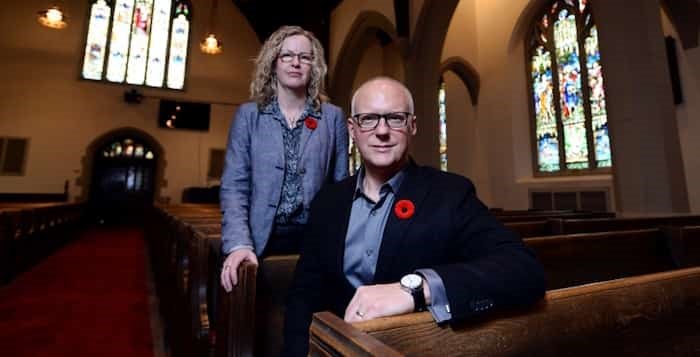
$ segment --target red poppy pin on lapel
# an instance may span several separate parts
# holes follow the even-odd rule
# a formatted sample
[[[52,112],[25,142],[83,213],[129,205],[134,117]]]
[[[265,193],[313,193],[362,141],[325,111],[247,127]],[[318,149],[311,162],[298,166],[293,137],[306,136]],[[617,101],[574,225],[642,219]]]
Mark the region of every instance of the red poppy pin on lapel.
[[[309,116],[310,117],[306,117],[305,122],[306,127],[311,130],[313,130],[317,128],[317,121],[313,118]]]
[[[400,200],[395,204],[394,211],[395,215],[400,219],[408,219],[412,217],[415,212],[415,207],[412,201],[404,199],[405,200]]]

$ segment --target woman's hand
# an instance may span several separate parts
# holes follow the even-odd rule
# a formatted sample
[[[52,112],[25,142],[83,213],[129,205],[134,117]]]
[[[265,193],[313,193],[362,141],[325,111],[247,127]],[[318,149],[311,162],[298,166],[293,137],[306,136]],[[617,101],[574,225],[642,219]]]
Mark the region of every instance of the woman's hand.
[[[258,262],[256,254],[252,249],[244,248],[235,251],[229,254],[223,264],[223,268],[221,274],[221,286],[228,292],[232,291],[233,286],[237,285],[238,281],[237,270],[241,263],[246,260],[257,266]]]

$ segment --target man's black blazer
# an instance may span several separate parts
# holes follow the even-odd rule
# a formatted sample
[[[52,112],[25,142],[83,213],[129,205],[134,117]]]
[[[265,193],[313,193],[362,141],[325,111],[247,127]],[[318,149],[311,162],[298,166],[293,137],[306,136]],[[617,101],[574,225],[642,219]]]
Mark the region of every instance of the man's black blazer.
[[[414,215],[407,219],[399,218],[392,209],[385,227],[373,284],[396,283],[404,275],[422,268],[432,268],[441,276],[445,287],[453,320],[460,320],[495,309],[530,304],[543,297],[545,286],[543,269],[533,254],[516,234],[503,226],[477,198],[473,184],[463,177],[410,163],[394,203],[409,199],[415,206]],[[355,291],[344,275],[343,262],[346,234],[357,177],[353,176],[333,185],[324,187],[313,201],[304,243],[288,298],[285,322],[285,354],[305,355],[308,348],[308,330],[313,312],[329,310],[342,317]]]

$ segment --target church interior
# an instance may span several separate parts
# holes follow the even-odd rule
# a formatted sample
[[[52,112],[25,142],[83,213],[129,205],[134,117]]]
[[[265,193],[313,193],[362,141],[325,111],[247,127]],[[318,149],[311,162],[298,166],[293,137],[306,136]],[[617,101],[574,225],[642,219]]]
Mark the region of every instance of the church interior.
[[[700,353],[700,142],[700,73],[700,0],[81,0],[26,0],[8,2],[0,17],[0,68],[6,68],[0,100],[0,355],[11,356],[239,356],[279,354],[285,294],[297,256],[269,256],[260,266],[244,265],[239,272],[241,284],[229,294],[219,288],[221,213],[218,202],[229,129],[237,109],[250,99],[249,87],[256,57],[266,39],[281,25],[298,25],[313,32],[322,43],[328,68],[325,96],[349,116],[352,94],[362,83],[379,75],[401,80],[413,94],[418,130],[409,154],[417,163],[468,177],[476,186],[478,197],[505,226],[518,233],[543,263],[549,284],[542,303],[525,311],[507,312],[457,326],[437,326],[425,312],[350,325],[330,313],[315,314],[311,329],[311,355],[696,355]],[[356,172],[362,163],[356,148],[349,144],[349,172]]]

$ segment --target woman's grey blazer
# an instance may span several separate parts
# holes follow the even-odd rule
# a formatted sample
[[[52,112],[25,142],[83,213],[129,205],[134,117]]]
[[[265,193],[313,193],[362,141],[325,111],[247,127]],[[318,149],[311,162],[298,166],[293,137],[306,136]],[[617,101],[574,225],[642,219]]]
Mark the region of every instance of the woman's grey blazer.
[[[274,118],[271,111],[266,107],[259,110],[257,103],[249,102],[240,106],[230,127],[224,169],[221,182],[220,200],[223,217],[222,226],[222,253],[227,254],[241,246],[253,247],[257,255],[261,255],[270,235],[277,207],[280,201],[285,167],[285,161],[283,139],[279,121]],[[341,109],[331,104],[323,103],[320,112],[314,112],[310,115],[316,119],[317,127],[313,130],[304,124],[300,140],[298,169],[302,179],[304,209],[309,209],[310,202],[324,183],[340,181],[348,175],[348,134],[345,119]]]

